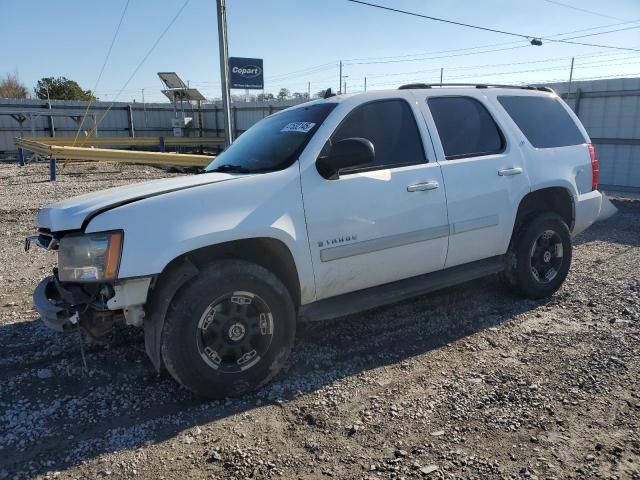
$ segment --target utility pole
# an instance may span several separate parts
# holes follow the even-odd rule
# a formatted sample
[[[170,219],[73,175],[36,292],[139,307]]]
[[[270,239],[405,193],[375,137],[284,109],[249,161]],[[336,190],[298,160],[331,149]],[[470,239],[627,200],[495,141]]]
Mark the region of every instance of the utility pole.
[[[229,146],[233,140],[232,136],[231,113],[231,103],[229,87],[228,53],[227,34],[226,9],[225,0],[217,0],[218,33],[219,43],[220,70],[222,90],[222,101],[224,121],[225,142],[225,146]]]
[[[364,90],[366,93],[367,89],[367,78],[365,75],[364,80]]]
[[[311,82],[308,82],[308,100],[312,99],[311,98]]]
[[[443,68],[441,68],[440,71],[440,86],[442,86],[443,82]]]
[[[342,92],[342,61],[340,61],[339,68],[339,94],[343,93]]]
[[[347,92],[347,83],[345,79],[344,81],[344,94],[348,93]]]
[[[574,66],[574,57],[572,57],[571,62],[570,73],[568,85],[567,96],[566,100],[569,102],[569,98],[571,91],[572,81]]]

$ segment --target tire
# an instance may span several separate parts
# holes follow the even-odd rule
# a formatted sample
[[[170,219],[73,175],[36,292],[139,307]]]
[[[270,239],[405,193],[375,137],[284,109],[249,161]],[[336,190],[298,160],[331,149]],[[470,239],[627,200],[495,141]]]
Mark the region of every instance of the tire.
[[[532,299],[548,298],[560,288],[568,274],[572,257],[572,246],[569,228],[561,217],[554,213],[543,213],[529,219],[523,224],[515,234],[506,257],[506,269],[499,277],[507,285],[524,297]]]
[[[198,395],[209,398],[219,398],[241,395],[259,388],[272,379],[284,365],[294,343],[296,323],[296,313],[289,291],[275,275],[261,266],[241,260],[220,260],[203,267],[198,276],[181,288],[172,301],[163,328],[161,353],[166,368],[175,380]]]

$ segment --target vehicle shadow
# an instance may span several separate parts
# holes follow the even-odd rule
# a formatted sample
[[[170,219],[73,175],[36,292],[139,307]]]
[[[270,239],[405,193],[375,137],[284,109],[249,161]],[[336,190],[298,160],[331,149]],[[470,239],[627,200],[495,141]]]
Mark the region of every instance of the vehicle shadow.
[[[283,404],[302,395],[311,394],[341,379],[430,352],[460,338],[500,324],[542,303],[535,301],[523,300],[502,289],[494,276],[425,296],[343,318],[315,324],[312,328],[301,328],[295,347],[285,368],[274,381],[258,392],[233,399],[208,401],[197,398],[174,382],[165,374],[158,376],[145,356],[142,335],[137,331],[128,329],[118,332],[109,345],[88,347],[86,354],[89,369],[88,374],[83,374],[78,338],[75,334],[52,334],[38,321],[29,321],[0,326],[0,343],[3,353],[0,363],[0,435],[0,479],[3,473],[33,476],[55,470],[63,470],[100,455],[168,440],[197,425],[204,425],[238,413],[273,403]]]

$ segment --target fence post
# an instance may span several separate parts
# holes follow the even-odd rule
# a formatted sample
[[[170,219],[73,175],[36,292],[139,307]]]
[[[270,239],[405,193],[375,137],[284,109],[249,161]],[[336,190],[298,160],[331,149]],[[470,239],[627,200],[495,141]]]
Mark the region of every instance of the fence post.
[[[579,87],[576,90],[576,96],[574,104],[574,111],[575,115],[579,117],[580,107],[580,103],[582,91]]]
[[[160,142],[160,152],[164,153],[165,151],[165,140],[164,136],[160,136],[159,138]]]
[[[54,158],[50,158],[49,164],[50,170],[50,181],[56,181],[56,159]]]
[[[23,148],[18,148],[18,152],[19,164],[22,168],[23,167],[26,165],[25,160],[24,152]]]
[[[132,107],[129,103],[129,105],[127,105],[128,115],[128,124],[130,137],[135,137],[135,133],[133,119]]]
[[[237,106],[233,106],[233,123],[232,127],[233,129],[233,133],[232,137],[233,139],[237,138],[238,134],[237,123]],[[229,143],[231,143],[231,140],[229,140]]]

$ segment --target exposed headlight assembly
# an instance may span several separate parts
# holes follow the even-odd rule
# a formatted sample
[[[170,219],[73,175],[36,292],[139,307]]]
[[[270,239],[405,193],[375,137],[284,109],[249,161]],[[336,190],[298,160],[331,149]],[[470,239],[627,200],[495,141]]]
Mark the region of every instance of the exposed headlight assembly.
[[[123,231],[113,231],[87,234],[73,234],[64,236],[60,239],[58,251],[58,272],[59,280],[63,282],[92,282],[116,279],[120,262],[123,235]]]

